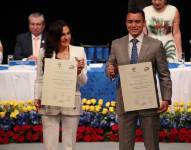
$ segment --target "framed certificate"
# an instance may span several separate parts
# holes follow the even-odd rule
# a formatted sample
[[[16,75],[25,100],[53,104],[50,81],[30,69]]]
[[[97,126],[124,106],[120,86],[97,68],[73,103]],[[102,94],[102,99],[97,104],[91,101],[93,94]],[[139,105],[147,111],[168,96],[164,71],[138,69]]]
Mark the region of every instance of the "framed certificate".
[[[146,109],[154,108],[158,108],[159,106],[156,95],[156,91],[154,81],[153,72],[151,62],[144,62],[146,63],[142,63],[127,65],[123,65],[119,66],[120,82],[121,82],[122,94],[124,105],[125,112],[126,111],[132,111]]]
[[[74,108],[75,106],[75,94],[76,90],[77,70],[77,66],[76,61],[66,60],[52,59],[46,58],[45,60],[45,64],[43,80],[42,95],[42,105],[46,105],[55,106],[65,107]]]

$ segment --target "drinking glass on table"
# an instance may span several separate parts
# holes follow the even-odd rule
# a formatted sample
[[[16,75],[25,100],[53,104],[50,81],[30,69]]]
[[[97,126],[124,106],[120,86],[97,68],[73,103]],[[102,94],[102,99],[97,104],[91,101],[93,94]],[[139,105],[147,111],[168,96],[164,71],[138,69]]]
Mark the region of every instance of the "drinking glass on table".
[[[185,53],[183,51],[181,57],[179,60],[180,63],[178,67],[180,68],[185,67]]]
[[[14,56],[12,55],[8,55],[7,58],[7,62],[9,65],[9,62],[14,60]]]

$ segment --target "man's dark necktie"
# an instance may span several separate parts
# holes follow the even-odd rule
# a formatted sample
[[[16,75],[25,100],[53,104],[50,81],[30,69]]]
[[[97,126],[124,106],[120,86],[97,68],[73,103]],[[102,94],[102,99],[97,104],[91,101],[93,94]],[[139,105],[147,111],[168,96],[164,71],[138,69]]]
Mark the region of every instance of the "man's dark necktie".
[[[138,58],[137,45],[136,45],[138,41],[137,39],[132,39],[131,41],[133,44],[131,53],[131,57],[130,64],[136,64],[138,62]]]

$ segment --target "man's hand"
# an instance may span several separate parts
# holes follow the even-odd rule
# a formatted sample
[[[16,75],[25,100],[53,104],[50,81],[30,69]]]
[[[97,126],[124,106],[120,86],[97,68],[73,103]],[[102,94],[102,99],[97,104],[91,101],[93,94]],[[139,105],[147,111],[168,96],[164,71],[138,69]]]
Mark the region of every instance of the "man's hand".
[[[163,100],[158,111],[160,113],[166,112],[168,108],[169,103],[168,102],[167,100]]]
[[[34,102],[35,107],[36,105],[37,110],[41,108],[41,100],[39,99],[35,99]]]
[[[84,59],[78,59],[76,56],[75,58],[77,62],[77,74],[79,75],[83,69],[85,65]]]
[[[115,73],[115,69],[114,65],[110,64],[109,64],[107,68],[107,72],[108,76],[112,79],[114,79],[116,75]]]

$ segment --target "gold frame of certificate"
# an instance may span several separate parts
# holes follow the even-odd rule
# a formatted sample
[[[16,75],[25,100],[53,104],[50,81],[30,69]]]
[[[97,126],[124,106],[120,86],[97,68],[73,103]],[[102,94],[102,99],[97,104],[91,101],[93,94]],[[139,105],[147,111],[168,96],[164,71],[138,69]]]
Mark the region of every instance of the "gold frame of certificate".
[[[123,65],[119,66],[120,82],[121,82],[122,94],[124,105],[124,110],[127,111],[133,111],[147,109],[154,108],[158,108],[159,106],[158,99],[157,101],[156,89],[154,81],[153,71],[152,67],[151,62],[144,62],[146,63],[142,63],[127,65]]]
[[[76,91],[77,71],[77,65],[76,61],[67,60],[63,60],[55,59],[45,58],[45,63],[43,79],[42,96],[42,105],[57,106],[70,108],[74,108],[75,106],[75,95]]]

